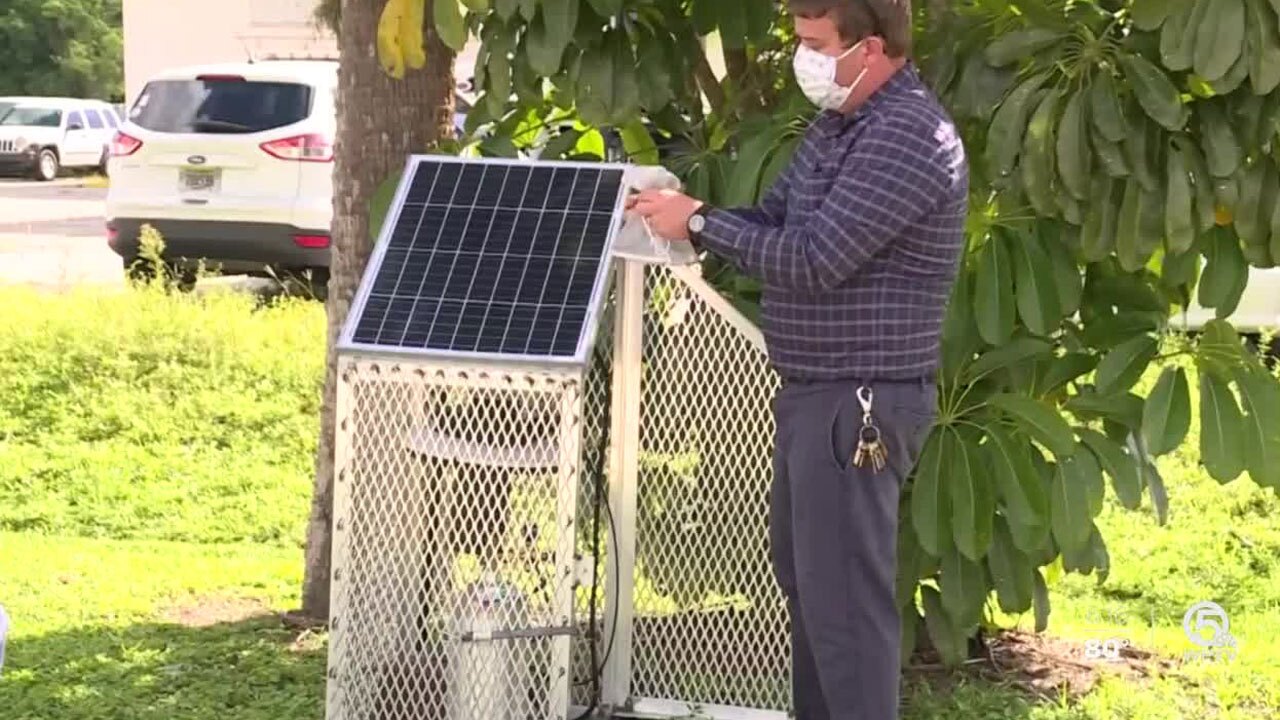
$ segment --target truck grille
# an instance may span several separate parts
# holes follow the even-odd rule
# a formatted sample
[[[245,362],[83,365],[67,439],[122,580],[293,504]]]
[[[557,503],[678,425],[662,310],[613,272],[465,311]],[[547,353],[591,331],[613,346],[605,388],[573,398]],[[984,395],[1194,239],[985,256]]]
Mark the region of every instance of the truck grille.
[[[0,139],[0,153],[16,153],[18,149],[15,140],[10,140]]]

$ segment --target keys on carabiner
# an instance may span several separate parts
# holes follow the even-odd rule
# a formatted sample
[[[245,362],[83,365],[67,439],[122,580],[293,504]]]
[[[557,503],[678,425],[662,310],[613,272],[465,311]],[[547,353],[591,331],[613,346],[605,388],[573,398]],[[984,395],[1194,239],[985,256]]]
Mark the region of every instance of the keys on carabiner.
[[[887,452],[880,429],[876,426],[872,411],[874,394],[871,389],[864,386],[857,389],[857,398],[863,411],[863,424],[859,431],[859,441],[852,460],[853,467],[864,468],[869,464],[874,473],[884,469],[887,461]]]

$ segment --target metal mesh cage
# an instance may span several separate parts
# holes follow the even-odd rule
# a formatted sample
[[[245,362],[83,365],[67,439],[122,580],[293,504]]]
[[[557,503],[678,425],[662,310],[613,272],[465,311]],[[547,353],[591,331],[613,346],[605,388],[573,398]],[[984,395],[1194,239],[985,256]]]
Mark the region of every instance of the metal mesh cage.
[[[783,710],[789,705],[789,644],[784,606],[769,565],[767,539],[768,495],[774,427],[770,406],[778,381],[768,365],[759,333],[698,277],[686,271],[654,267],[647,270],[640,415],[635,584],[634,652],[631,693],[636,699],[676,700],[693,707],[716,705]]]
[[[328,702],[330,720],[514,720],[562,718],[591,700],[593,679],[601,684],[605,704],[615,711],[682,717],[695,712],[731,718],[744,708],[778,712],[789,707],[787,619],[767,561],[767,505],[773,426],[769,403],[778,381],[768,366],[758,330],[692,271],[621,263],[613,300],[591,367],[574,371],[507,371],[361,357],[340,357],[333,591]],[[588,623],[593,593],[597,612],[594,629]],[[608,507],[597,506],[597,492],[608,492]]]
[[[575,604],[578,480],[582,458],[582,388],[578,378],[554,374],[468,370],[374,359],[344,359],[340,366],[335,525],[334,598],[331,620],[330,717],[348,720],[515,719],[555,717],[569,703],[571,638]]]

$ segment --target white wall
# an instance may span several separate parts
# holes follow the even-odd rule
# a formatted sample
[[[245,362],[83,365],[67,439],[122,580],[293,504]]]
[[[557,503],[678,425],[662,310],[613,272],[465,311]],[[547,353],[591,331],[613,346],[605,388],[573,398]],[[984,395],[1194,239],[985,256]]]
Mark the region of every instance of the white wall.
[[[126,102],[131,103],[152,74],[169,67],[200,63],[244,61],[252,54],[260,59],[272,56],[302,58],[337,57],[335,38],[316,26],[311,17],[314,0],[123,0]]]
[[[193,64],[245,61],[251,54],[260,60],[270,57],[301,58],[337,58],[337,45],[332,35],[315,24],[311,14],[317,0],[123,0],[126,103],[131,103],[151,76],[165,68]],[[460,54],[456,66],[458,79],[471,77],[478,45],[474,42]]]

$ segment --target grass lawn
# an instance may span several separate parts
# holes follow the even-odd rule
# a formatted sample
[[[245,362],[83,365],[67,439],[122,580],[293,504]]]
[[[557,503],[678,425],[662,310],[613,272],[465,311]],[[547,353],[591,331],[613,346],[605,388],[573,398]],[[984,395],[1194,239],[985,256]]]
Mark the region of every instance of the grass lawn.
[[[293,302],[261,307],[245,296],[173,297],[141,292],[46,295],[0,287],[0,304],[22,310],[0,316],[0,598],[14,622],[0,687],[2,720],[159,720],[163,719],[316,720],[323,717],[324,638],[286,630],[272,613],[296,606],[323,359],[324,313],[316,303]],[[1158,527],[1149,508],[1135,514],[1109,505],[1102,522],[1113,565],[1108,581],[1067,575],[1052,585],[1052,634],[1074,640],[1118,638],[1159,656],[1146,674],[1108,673],[1083,697],[1032,697],[1009,682],[963,674],[938,682],[939,673],[914,674],[907,688],[906,718],[1042,720],[1269,720],[1280,715],[1280,567],[1280,501],[1243,480],[1222,488],[1197,468],[1194,430],[1191,444],[1161,465],[1172,498],[1169,524]],[[1181,662],[1190,645],[1180,627],[1184,611],[1202,599],[1218,601],[1229,613],[1240,656],[1233,663]],[[1030,628],[1031,618],[1001,618],[1003,626]]]

